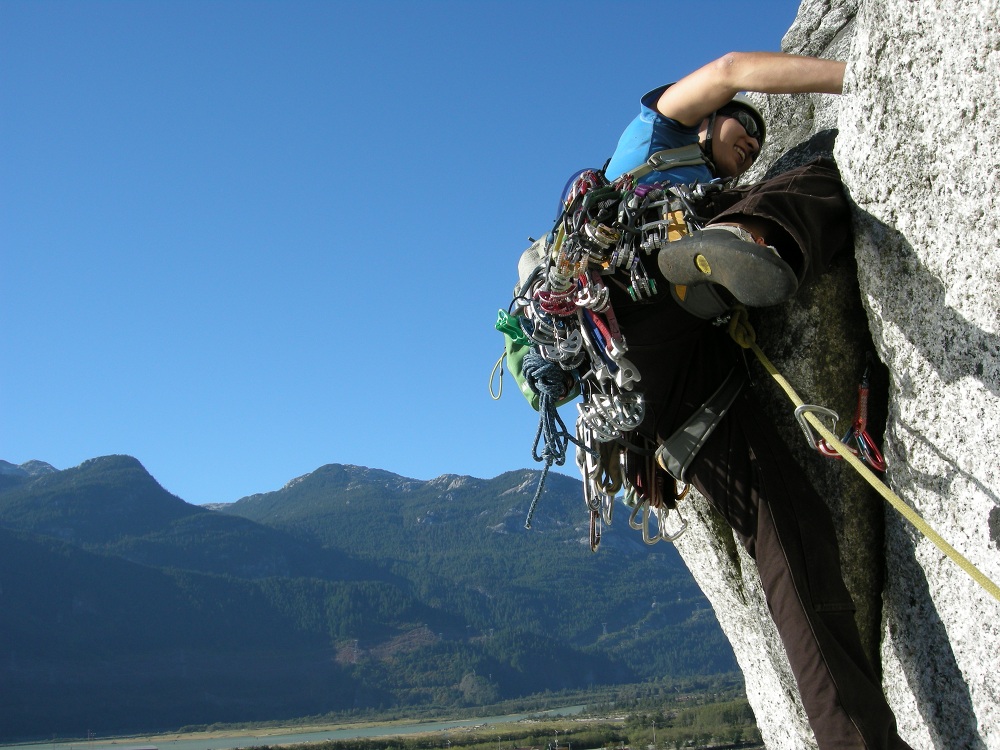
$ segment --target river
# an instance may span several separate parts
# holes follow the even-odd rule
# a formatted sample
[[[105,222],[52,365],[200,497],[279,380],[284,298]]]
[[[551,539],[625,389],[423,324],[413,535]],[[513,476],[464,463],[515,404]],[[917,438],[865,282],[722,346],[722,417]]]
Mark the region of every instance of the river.
[[[440,732],[474,726],[509,723],[532,717],[570,716],[581,712],[586,706],[580,705],[527,714],[518,714],[461,720],[363,727],[354,725],[332,726],[319,730],[292,733],[279,728],[227,734],[223,731],[200,734],[147,736],[113,740],[104,739],[70,742],[49,742],[18,745],[0,745],[0,750],[229,750],[266,745],[284,745],[372,737],[384,737],[419,733]]]

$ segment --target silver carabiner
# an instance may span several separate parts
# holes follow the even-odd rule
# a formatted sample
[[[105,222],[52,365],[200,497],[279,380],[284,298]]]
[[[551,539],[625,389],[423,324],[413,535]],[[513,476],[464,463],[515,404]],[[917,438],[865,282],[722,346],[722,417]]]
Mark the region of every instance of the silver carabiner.
[[[661,541],[668,542],[673,542],[681,536],[688,528],[688,524],[678,510],[677,514],[682,523],[680,529],[673,533],[666,533],[666,520],[669,514],[669,510],[662,508],[652,508],[647,499],[640,499],[631,510],[629,521],[629,526],[634,529],[642,531],[643,542],[648,545],[653,545]],[[649,530],[650,525],[649,520],[654,512],[656,516],[657,533],[651,537]],[[638,513],[642,513],[641,523],[635,520]]]
[[[648,545],[654,545],[663,538],[658,534],[652,538],[649,533],[649,519],[653,509],[646,499],[640,497],[639,501],[632,509],[629,520],[629,525],[632,529],[641,530],[643,542]],[[636,516],[641,514],[641,522],[636,522]]]
[[[644,399],[641,393],[617,393],[611,398],[616,410],[619,427],[624,432],[629,432],[638,428],[645,416],[645,406]]]
[[[803,404],[795,409],[794,415],[805,435],[810,447],[820,452],[819,443],[820,439],[815,436],[811,426],[806,419],[806,413],[811,412],[834,419],[832,430],[836,435],[836,424],[839,419],[839,415],[831,409],[819,405],[807,404]]]
[[[676,532],[663,536],[663,527],[662,522],[666,520],[665,516],[662,520],[660,527],[660,539],[667,542],[674,542],[688,529],[688,523],[679,512],[679,508],[674,508],[674,512],[677,515],[681,522],[681,526]]]

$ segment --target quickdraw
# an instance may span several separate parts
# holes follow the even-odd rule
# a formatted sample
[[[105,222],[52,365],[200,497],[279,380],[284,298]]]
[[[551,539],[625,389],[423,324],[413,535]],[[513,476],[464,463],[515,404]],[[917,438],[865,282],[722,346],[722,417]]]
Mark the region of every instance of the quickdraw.
[[[872,355],[868,353],[866,366],[858,387],[857,403],[854,419],[841,441],[851,452],[875,471],[882,472],[886,471],[886,463],[882,454],[867,430],[868,408]],[[796,408],[794,414],[812,447],[823,456],[837,460],[843,460],[843,456],[825,439],[814,434],[806,419],[806,413],[818,414],[830,418],[834,430],[839,417],[837,413],[825,407],[809,404],[804,404]]]
[[[867,464],[876,471],[883,473],[886,469],[886,463],[882,454],[867,430],[869,388],[872,363],[872,355],[868,353],[866,367],[858,387],[858,392],[855,416],[851,426],[845,434],[841,441],[846,445]],[[824,438],[818,441],[818,451],[826,456],[842,460],[841,456],[836,451]]]

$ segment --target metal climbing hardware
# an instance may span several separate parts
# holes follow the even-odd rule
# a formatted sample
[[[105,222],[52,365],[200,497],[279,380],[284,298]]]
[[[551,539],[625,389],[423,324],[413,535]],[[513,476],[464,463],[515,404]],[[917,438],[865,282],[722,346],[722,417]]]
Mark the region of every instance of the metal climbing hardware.
[[[884,457],[867,430],[868,403],[872,357],[869,353],[865,370],[858,387],[857,405],[853,421],[841,441],[851,452],[875,471],[884,472],[886,468]],[[803,404],[795,409],[794,414],[811,447],[822,455],[837,460],[844,459],[828,441],[814,433],[805,416],[809,412],[830,418],[832,422],[830,430],[835,433],[839,417],[837,413],[825,407],[811,404]]]
[[[839,416],[835,411],[823,406],[812,404],[803,404],[795,409],[794,415],[804,433],[811,448],[820,452],[820,438],[815,435],[805,417],[806,413],[812,413],[827,417],[833,420],[831,429],[835,430]]]
[[[856,455],[875,471],[882,472],[886,471],[886,463],[882,454],[867,430],[868,402],[873,355],[869,352],[866,357],[866,366],[858,387],[857,404],[854,419],[841,441]],[[816,448],[821,454],[834,459],[843,460],[839,453],[823,439],[818,439]]]
[[[629,526],[634,529],[641,530],[644,543],[651,545],[661,541],[672,542],[679,538],[687,529],[687,523],[675,508],[674,512],[681,521],[680,527],[675,532],[668,532],[666,529],[669,510],[662,506],[656,507],[652,506],[649,500],[642,499],[633,507],[629,520]],[[656,533],[650,534],[651,519],[655,519]],[[636,522],[636,516],[640,517],[640,522]]]
[[[964,571],[996,600],[1000,603],[1000,587],[942,537],[912,508],[880,479],[816,417],[810,420],[808,410],[803,415],[839,455],[848,463],[904,518],[921,534]],[[804,404],[800,397],[754,341],[751,328],[735,314],[729,331],[734,341],[743,348],[751,350],[763,367],[793,404],[797,406]]]
[[[553,228],[523,253],[517,269],[520,277],[507,312],[501,312],[495,327],[507,338],[507,364],[525,395],[539,411],[539,427],[532,453],[545,466],[525,524],[529,527],[550,466],[563,464],[569,442],[577,448],[576,462],[583,478],[585,503],[591,519],[591,544],[596,550],[604,525],[611,525],[613,507],[619,492],[633,509],[632,520],[647,543],[675,540],[686,526],[682,518],[676,530],[667,531],[667,514],[676,508],[678,484],[652,460],[654,445],[642,459],[650,469],[639,475],[624,470],[629,455],[633,455],[646,410],[641,373],[628,356],[628,345],[618,326],[608,286],[612,281],[636,302],[649,301],[661,293],[644,262],[666,245],[705,225],[696,207],[723,183],[684,185],[637,185],[635,175],[628,173],[610,183],[600,170],[583,170],[567,184]],[[555,407],[580,394],[574,435],[568,434]],[[719,304],[711,298],[695,314]],[[682,305],[687,295],[671,290]],[[666,482],[673,482],[673,493],[663,490]]]
[[[629,481],[623,502],[630,508],[629,525],[632,529],[641,530],[644,543],[651,545],[661,541],[672,542],[681,536],[687,528],[687,523],[678,510],[677,503],[689,492],[689,485],[684,485],[684,489],[679,492],[677,482],[672,482],[674,492],[668,497],[665,490],[666,483],[669,478],[658,469],[656,461],[647,456],[635,473],[627,472],[633,481]],[[680,522],[679,528],[672,532],[667,530],[669,517],[671,512],[676,514]],[[655,534],[649,531],[655,524]]]

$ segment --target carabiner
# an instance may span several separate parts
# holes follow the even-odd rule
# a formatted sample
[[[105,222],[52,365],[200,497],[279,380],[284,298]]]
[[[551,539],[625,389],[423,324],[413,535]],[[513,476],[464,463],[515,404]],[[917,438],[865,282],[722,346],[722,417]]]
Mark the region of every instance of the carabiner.
[[[867,430],[869,381],[872,364],[872,356],[869,352],[867,359],[867,364],[858,387],[858,396],[854,419],[841,441],[851,452],[876,471],[882,472],[886,471],[886,464],[883,456],[871,437]],[[826,441],[821,439],[816,442],[815,447],[821,454],[831,458],[840,459],[844,458]]]
[[[831,409],[819,405],[807,404],[803,404],[795,409],[794,415],[805,435],[810,447],[825,455],[829,455],[819,446],[826,443],[815,436],[811,427],[805,417],[806,412],[811,412],[832,418],[834,423],[832,431],[836,430],[836,423],[839,419],[839,415]]]
[[[647,499],[640,498],[639,502],[632,508],[629,520],[629,526],[634,529],[642,531],[643,542],[648,545],[653,545],[660,541],[673,542],[677,539],[687,530],[688,524],[679,512],[675,510],[682,523],[680,529],[670,534],[665,531],[666,521],[670,511],[665,508],[653,508]],[[657,529],[655,536],[651,536],[649,530],[649,519],[655,512]],[[641,522],[636,522],[636,516],[642,512]]]
[[[882,472],[886,471],[886,463],[882,454],[866,430],[855,437],[861,458],[870,466],[877,471]]]

